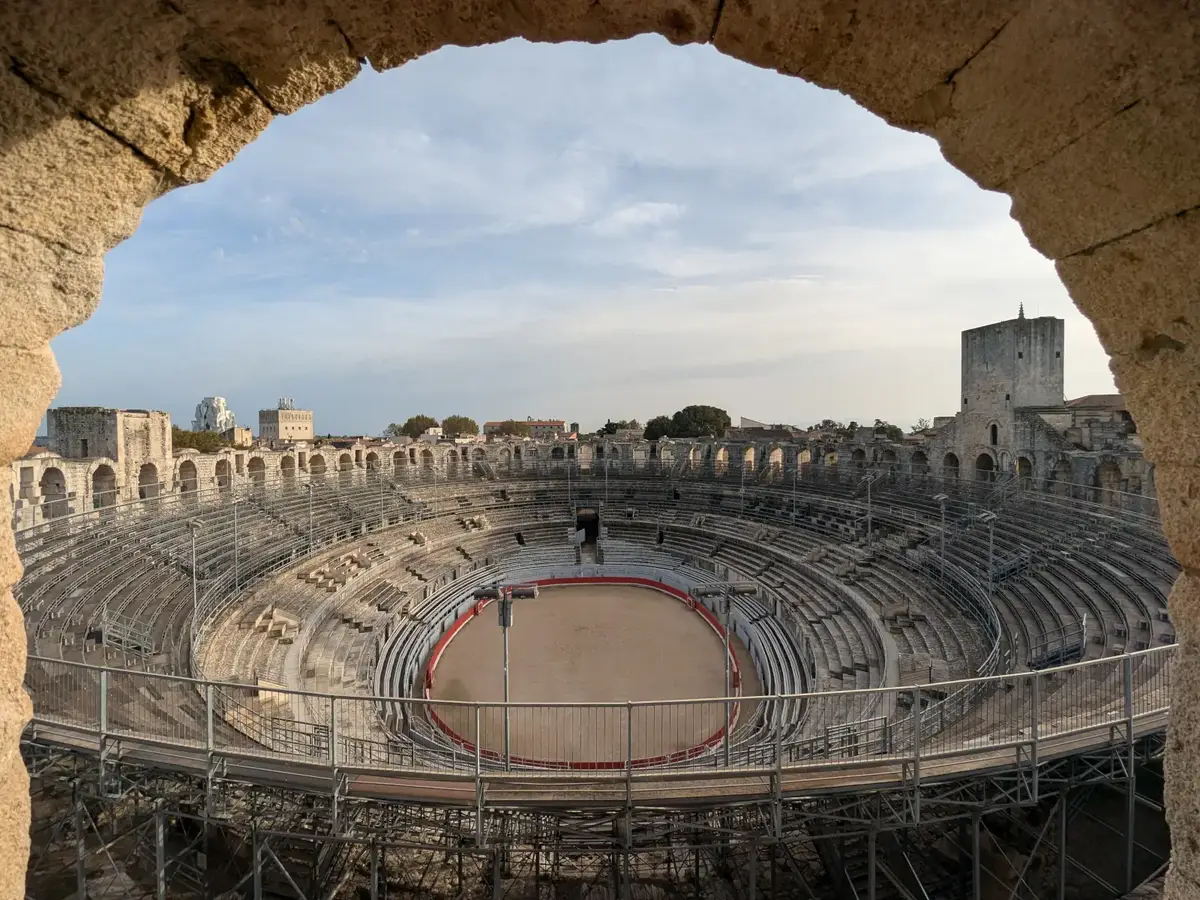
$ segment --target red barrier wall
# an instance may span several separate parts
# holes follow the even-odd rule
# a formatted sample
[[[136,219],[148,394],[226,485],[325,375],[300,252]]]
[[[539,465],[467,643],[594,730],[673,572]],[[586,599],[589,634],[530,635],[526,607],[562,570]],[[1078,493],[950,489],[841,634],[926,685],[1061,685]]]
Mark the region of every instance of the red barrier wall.
[[[621,769],[628,767],[641,768],[689,760],[699,756],[724,740],[725,730],[723,726],[701,743],[685,750],[659,756],[617,761],[560,761],[510,757],[512,764],[540,768],[586,770]],[[628,576],[605,576],[601,577],[555,578],[532,582],[540,587],[605,584],[641,587],[659,591],[680,600],[702,616],[723,643],[725,637],[724,630],[717,618],[704,606],[693,601],[687,592],[651,579]],[[434,646],[425,669],[424,695],[427,700],[434,682],[436,667],[445,649],[461,629],[494,601],[486,600],[475,604],[458,618]],[[437,728],[468,752],[475,752],[475,745],[460,735],[439,717],[433,707],[427,707],[429,718]],[[731,649],[730,654],[732,689],[736,698],[741,692],[740,667],[736,656]],[[481,759],[502,760],[502,753],[480,747]],[[734,701],[730,716],[730,728],[735,727],[741,704]]]

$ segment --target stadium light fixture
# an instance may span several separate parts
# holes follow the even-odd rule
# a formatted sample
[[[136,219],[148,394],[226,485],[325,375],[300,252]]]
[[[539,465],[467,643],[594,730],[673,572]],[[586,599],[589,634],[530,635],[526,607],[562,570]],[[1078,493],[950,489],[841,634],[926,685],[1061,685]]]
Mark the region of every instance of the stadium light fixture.
[[[940,509],[941,524],[940,535],[940,561],[941,577],[944,582],[945,576],[946,557],[945,552],[946,530],[946,503],[949,499],[948,495],[944,493],[939,493],[934,495],[932,499],[939,503]]]

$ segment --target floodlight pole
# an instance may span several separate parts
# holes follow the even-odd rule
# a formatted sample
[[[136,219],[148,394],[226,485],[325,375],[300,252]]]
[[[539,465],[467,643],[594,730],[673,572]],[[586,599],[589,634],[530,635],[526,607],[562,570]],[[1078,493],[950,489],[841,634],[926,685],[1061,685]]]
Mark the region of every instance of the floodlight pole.
[[[872,501],[871,490],[873,482],[873,476],[868,476],[867,487],[867,538],[868,548],[872,543]]]
[[[745,492],[745,458],[743,457],[741,468],[740,487],[740,509],[739,518],[744,518]]]
[[[238,507],[242,501],[236,497],[233,501],[233,563],[235,587],[235,591],[240,587],[239,566],[239,548]]]
[[[731,705],[730,701],[732,688],[731,681],[730,632],[732,596],[728,591],[724,594],[723,625],[724,665],[725,714],[724,729],[724,763],[727,768],[730,764],[731,722]]]
[[[940,535],[940,563],[941,577],[944,582],[945,578],[946,554],[945,548],[946,534],[946,503],[948,496],[943,493],[939,493],[932,498],[939,503],[940,509],[941,526]]]
[[[995,516],[988,519],[989,532],[988,573],[989,577],[988,590],[989,597],[993,595],[994,591],[994,540]]]
[[[611,461],[607,455],[605,458],[605,502],[607,505],[609,497],[608,484],[609,465]]]
[[[509,655],[509,629],[511,621],[511,607],[512,601],[511,588],[501,588],[501,596],[499,600],[501,625],[503,636],[503,682],[505,771],[509,771],[511,767],[510,717],[510,678]]]
[[[313,499],[314,487],[312,483],[310,473],[310,479],[306,484],[308,495],[308,551],[311,556],[314,549],[313,526]]]
[[[196,537],[201,528],[201,523],[194,519],[189,521],[191,549],[192,589],[192,629],[193,643],[197,628],[198,600],[197,550],[196,545]]]
[[[792,493],[793,507],[792,517],[794,522],[796,518],[797,494],[797,488],[798,472],[800,463],[799,458],[799,453],[797,453],[794,460],[793,477],[793,489]]]

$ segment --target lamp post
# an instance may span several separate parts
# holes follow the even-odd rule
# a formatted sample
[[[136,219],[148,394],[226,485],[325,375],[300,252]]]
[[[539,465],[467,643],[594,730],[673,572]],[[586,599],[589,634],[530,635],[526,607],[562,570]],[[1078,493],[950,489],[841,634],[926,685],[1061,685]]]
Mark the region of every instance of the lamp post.
[[[945,565],[946,561],[945,552],[946,526],[945,518],[946,514],[946,503],[949,498],[944,492],[934,495],[933,499],[939,503],[940,509],[941,526],[940,535],[940,563],[941,575],[943,582],[945,579]]]
[[[510,586],[497,584],[492,586],[473,590],[472,597],[477,601],[490,599],[497,601],[498,615],[498,623],[503,633],[503,671],[504,749],[505,771],[511,769],[510,695],[509,638],[508,632],[513,620],[512,607],[514,596],[521,598],[538,596],[538,589],[536,585],[524,585]],[[476,734],[476,743],[481,742],[481,736]]]
[[[191,554],[192,586],[192,636],[194,641],[197,626],[198,600],[197,549],[196,545],[197,535],[202,527],[198,520],[193,519],[188,522],[190,532]]]
[[[306,484],[308,495],[308,551],[311,556],[314,549],[313,526],[313,499],[314,487],[310,479]]]
[[[744,454],[740,471],[740,509],[739,518],[744,518],[745,492],[745,476],[746,464]]]
[[[609,457],[606,454],[605,461],[605,502],[607,505],[609,497],[608,486],[609,465],[611,461]]]
[[[998,518],[997,514],[989,510],[983,512],[978,515],[978,520],[987,524],[989,531],[988,554],[988,592],[989,598],[994,592],[994,534],[995,522]]]
[[[243,500],[239,498],[235,498],[232,502],[233,510],[233,561],[235,588],[236,591],[240,586],[239,561],[239,524],[238,509]]]
[[[730,701],[732,688],[731,679],[730,634],[732,595],[727,591],[724,596],[723,617],[724,676],[724,763],[727,768],[730,764],[731,722],[731,705]]]
[[[792,493],[793,507],[792,517],[794,522],[796,518],[797,490],[797,486],[798,474],[800,463],[799,453],[797,452],[794,457],[793,476],[793,489]]]

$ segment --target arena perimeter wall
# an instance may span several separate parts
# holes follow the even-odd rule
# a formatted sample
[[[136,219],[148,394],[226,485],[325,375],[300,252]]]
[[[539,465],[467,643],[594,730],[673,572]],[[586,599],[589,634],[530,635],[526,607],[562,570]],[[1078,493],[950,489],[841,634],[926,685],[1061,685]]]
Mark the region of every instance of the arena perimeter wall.
[[[725,737],[725,727],[721,726],[702,742],[684,750],[662,755],[628,760],[596,761],[558,761],[510,757],[511,764],[552,769],[591,770],[641,768],[670,764],[696,758],[721,743]],[[724,645],[725,629],[712,612],[681,589],[650,578],[630,576],[590,576],[586,577],[555,577],[522,582],[543,587],[602,585],[637,587],[655,590],[677,599],[702,616]],[[424,696],[429,701],[437,666],[443,652],[459,631],[494,601],[481,600],[459,616],[434,646],[426,665],[424,681]],[[430,705],[428,711],[432,723],[456,744],[471,753],[477,752],[474,743],[459,734],[441,718]],[[735,653],[730,650],[731,684],[735,698],[741,694],[740,666]],[[478,752],[482,758],[493,760],[503,759],[503,754],[481,747]],[[740,703],[734,701],[729,718],[731,731],[736,725]]]

